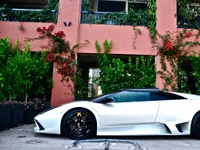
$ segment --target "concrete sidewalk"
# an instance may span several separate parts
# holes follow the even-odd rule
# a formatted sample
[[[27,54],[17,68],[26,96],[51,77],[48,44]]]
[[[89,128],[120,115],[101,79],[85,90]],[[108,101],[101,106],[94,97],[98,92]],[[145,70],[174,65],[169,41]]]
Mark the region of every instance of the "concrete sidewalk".
[[[58,135],[37,134],[33,132],[34,123],[30,125],[19,126],[8,130],[6,130],[0,131],[0,150],[104,150],[105,148],[105,144],[104,142],[96,143],[84,143],[78,144],[78,147],[74,147],[70,148],[69,149],[70,145],[75,141],[68,138]],[[89,140],[105,139],[110,140],[108,139],[127,140],[131,140],[138,143],[142,148],[144,150],[200,150],[200,141],[192,138],[190,136],[187,136],[183,137],[95,137]],[[137,150],[133,145],[129,144],[116,143],[112,143],[110,144],[109,145],[109,150],[124,150],[133,149]]]

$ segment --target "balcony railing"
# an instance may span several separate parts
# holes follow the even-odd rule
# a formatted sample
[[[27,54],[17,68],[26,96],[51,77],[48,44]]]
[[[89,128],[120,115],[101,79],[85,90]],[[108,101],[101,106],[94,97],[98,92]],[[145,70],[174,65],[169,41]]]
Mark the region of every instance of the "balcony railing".
[[[36,22],[56,22],[57,16],[56,10],[51,10],[35,9],[18,9],[15,8],[11,9],[0,9],[0,20],[3,21],[13,21]]]
[[[81,23],[84,24],[99,24],[116,25],[123,25],[140,26],[145,26],[145,15],[140,12],[141,13],[127,13],[105,12],[94,12],[82,11],[81,14]]]

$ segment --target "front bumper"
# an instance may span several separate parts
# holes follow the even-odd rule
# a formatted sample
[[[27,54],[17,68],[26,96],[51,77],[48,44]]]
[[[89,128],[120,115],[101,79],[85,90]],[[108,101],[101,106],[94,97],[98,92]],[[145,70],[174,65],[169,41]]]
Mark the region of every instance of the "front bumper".
[[[34,119],[34,120],[36,127],[34,128],[34,132],[39,133],[56,134],[61,134],[61,125],[62,115],[60,114],[51,114],[50,116],[45,114],[43,114],[36,116]]]

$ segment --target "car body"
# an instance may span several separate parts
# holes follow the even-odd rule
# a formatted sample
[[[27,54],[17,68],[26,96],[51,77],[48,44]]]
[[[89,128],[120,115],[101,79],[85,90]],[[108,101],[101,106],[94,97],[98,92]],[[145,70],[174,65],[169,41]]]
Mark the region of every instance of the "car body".
[[[96,97],[89,101],[76,101],[59,106],[43,112],[36,116],[34,119],[36,126],[33,130],[38,133],[61,134],[63,133],[67,136],[73,139],[84,139],[89,137],[94,134],[101,136],[115,136],[150,135],[188,135],[192,134],[195,138],[200,138],[200,96],[197,95],[162,91],[156,88],[146,89],[127,89],[112,93]]]

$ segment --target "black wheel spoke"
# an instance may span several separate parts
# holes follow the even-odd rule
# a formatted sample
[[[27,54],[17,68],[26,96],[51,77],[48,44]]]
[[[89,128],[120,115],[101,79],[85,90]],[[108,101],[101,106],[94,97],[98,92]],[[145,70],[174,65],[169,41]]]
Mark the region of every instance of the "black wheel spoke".
[[[85,125],[90,125],[91,123],[91,121],[90,120],[86,120],[81,122]]]
[[[84,134],[87,134],[90,129],[91,128],[84,128],[83,130]]]
[[[84,115],[80,112],[78,112],[76,116],[77,118],[77,122],[80,122],[82,118],[82,115]]]
[[[81,116],[77,116],[77,121],[80,122],[82,117]]]
[[[76,124],[75,120],[71,119],[70,119],[66,122],[71,125],[75,125]]]
[[[73,129],[70,133],[71,134],[73,134],[77,132],[78,130],[78,128]]]

